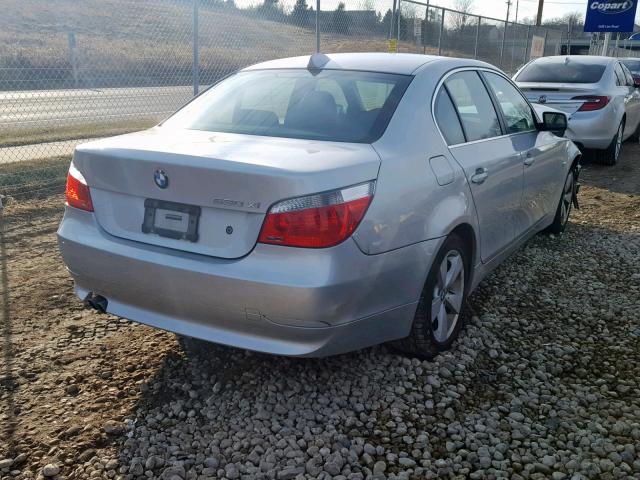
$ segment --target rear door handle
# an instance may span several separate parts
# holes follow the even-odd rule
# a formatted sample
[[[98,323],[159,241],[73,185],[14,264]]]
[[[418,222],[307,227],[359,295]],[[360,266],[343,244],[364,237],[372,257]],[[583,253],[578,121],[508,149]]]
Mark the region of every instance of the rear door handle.
[[[530,152],[526,152],[524,161],[524,165],[528,166],[532,165],[535,161],[535,156]]]
[[[472,183],[481,184],[486,180],[488,176],[488,172],[486,168],[477,168],[474,175],[471,178]]]

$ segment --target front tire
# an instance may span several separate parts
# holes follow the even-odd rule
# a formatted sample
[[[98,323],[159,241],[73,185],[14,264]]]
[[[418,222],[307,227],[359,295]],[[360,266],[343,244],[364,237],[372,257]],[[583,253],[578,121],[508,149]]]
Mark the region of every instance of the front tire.
[[[559,235],[564,232],[568,223],[573,204],[573,199],[575,194],[576,182],[576,168],[572,168],[569,172],[565,181],[553,223],[548,227],[546,231],[551,234]]]
[[[415,315],[410,335],[404,339],[394,342],[394,346],[405,353],[423,358],[432,359],[440,352],[449,349],[458,336],[464,322],[469,281],[471,261],[466,244],[458,235],[452,234],[446,240],[436,256],[426,280]]]

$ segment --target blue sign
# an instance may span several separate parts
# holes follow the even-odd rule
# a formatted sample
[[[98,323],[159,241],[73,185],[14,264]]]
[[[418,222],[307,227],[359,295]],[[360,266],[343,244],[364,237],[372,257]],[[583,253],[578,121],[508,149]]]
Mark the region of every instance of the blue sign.
[[[634,29],[635,17],[637,6],[637,0],[600,1],[596,0],[589,0],[587,6],[587,10],[584,29],[585,32],[632,32]]]

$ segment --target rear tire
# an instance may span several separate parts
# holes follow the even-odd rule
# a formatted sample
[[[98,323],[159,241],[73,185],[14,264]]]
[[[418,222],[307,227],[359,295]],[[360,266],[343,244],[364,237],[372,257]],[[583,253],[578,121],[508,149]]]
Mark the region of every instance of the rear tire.
[[[466,305],[470,275],[471,259],[465,242],[456,234],[452,234],[446,240],[436,256],[428,275],[418,304],[410,334],[404,339],[393,342],[394,347],[407,354],[423,358],[432,359],[440,352],[449,349],[458,336],[463,325],[466,314]]]
[[[608,148],[604,150],[599,150],[595,152],[595,157],[598,162],[605,165],[611,166],[616,165],[619,158],[620,152],[622,147],[622,143],[624,131],[624,119],[620,124],[617,132]]]

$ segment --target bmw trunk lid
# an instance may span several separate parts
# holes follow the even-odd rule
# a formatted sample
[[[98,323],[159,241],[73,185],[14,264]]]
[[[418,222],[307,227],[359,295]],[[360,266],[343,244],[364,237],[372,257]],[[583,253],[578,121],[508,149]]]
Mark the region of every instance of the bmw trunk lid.
[[[597,84],[573,84],[551,83],[537,83],[517,82],[518,86],[530,102],[544,104],[561,111],[570,116],[578,110],[584,102],[584,100],[574,98],[598,94]]]
[[[74,153],[74,164],[81,171],[89,185],[97,221],[106,232],[116,237],[174,249],[229,259],[239,258],[249,253],[256,243],[267,211],[272,204],[285,199],[334,189],[376,179],[381,161],[370,144],[346,143],[233,134],[221,134],[201,131],[155,128],[150,130],[80,145]]]

